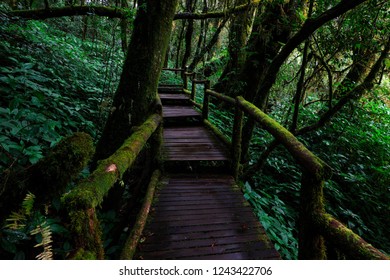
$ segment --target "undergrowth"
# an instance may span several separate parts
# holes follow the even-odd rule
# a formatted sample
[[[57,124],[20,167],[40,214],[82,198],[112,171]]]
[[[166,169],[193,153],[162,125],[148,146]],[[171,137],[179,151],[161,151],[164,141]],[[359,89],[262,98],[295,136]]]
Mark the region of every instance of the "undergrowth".
[[[0,89],[1,93],[0,106],[0,150],[0,172],[9,167],[24,166],[35,163],[44,156],[46,150],[55,144],[63,137],[77,131],[84,131],[96,138],[100,133],[112,95],[117,83],[114,77],[120,77],[116,74],[120,69],[122,58],[121,51],[112,52],[111,47],[102,42],[83,41],[77,37],[54,28],[50,24],[39,21],[21,21],[15,22],[3,15],[0,18]],[[107,74],[112,72],[116,75]]]
[[[111,98],[116,88],[123,61],[123,54],[118,43],[118,35],[112,36],[111,31],[116,33],[116,25],[112,24],[101,36],[104,40],[84,40],[66,31],[66,24],[73,25],[72,21],[64,20],[60,30],[58,25],[50,21],[34,21],[12,20],[4,15],[0,14],[0,136],[0,174],[6,178],[5,174],[11,169],[15,171],[27,168],[45,156],[48,150],[66,136],[78,131],[88,132],[96,140],[101,132],[111,103]],[[3,221],[0,237],[0,258],[15,259],[66,259],[73,250],[69,231],[65,229],[64,210],[59,197],[45,205],[22,205],[19,211],[11,214],[8,221]]]

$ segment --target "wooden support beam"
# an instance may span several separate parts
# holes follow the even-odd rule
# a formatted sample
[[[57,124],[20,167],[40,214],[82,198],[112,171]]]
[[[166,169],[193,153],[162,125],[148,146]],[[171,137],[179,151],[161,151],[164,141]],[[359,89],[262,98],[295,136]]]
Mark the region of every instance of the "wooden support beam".
[[[147,190],[142,207],[140,211],[137,216],[135,224],[123,248],[120,257],[121,260],[129,260],[133,259],[135,252],[147,220],[148,215],[151,207],[155,191],[158,184],[161,176],[161,172],[159,170],[155,170],[153,173],[149,184]]]
[[[209,109],[209,96],[208,92],[210,88],[210,81],[206,81],[204,85],[204,92],[203,105],[202,116],[204,120],[206,120],[208,119]]]

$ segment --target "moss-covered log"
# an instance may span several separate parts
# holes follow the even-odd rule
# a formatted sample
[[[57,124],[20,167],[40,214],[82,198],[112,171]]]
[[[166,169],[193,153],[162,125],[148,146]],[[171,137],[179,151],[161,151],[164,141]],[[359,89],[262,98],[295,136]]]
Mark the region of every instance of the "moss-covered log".
[[[290,132],[276,121],[263,112],[258,108],[240,96],[241,97],[237,97],[237,101],[241,108],[255,120],[261,124],[263,128],[273,135],[276,139],[282,143],[298,163],[308,172],[314,176],[319,180],[322,180],[330,177],[331,171],[329,166],[316,156],[309,150]]]
[[[147,119],[123,144],[115,153],[105,160],[99,161],[96,169],[88,178],[84,180],[74,189],[63,197],[63,202],[66,206],[68,210],[70,219],[70,226],[76,241],[76,248],[83,249],[86,254],[93,254],[99,258],[102,258],[99,225],[93,210],[102,203],[103,199],[115,182],[121,179],[125,171],[132,166],[143,147],[162,121],[161,114],[154,114]]]
[[[350,258],[356,259],[371,260],[389,260],[390,258],[389,256],[384,254],[374,247],[337,220],[328,214],[322,213],[313,213],[313,218],[314,224],[319,232],[328,240],[339,248],[344,253]]]
[[[20,205],[27,192],[33,192],[37,197],[37,201],[45,202],[50,201],[57,196],[62,195],[69,182],[76,177],[87,164],[94,152],[93,140],[91,136],[85,133],[80,132],[67,137],[62,140],[49,152],[47,156],[42,159],[36,164],[27,169],[17,173],[10,173],[4,177],[0,187],[0,216],[3,217]]]
[[[146,223],[147,219],[152,203],[156,187],[159,181],[161,174],[160,170],[156,170],[153,174],[149,183],[142,207],[138,215],[134,226],[122,250],[121,254],[120,259],[125,259],[129,260],[133,258],[135,252],[140,238]]]

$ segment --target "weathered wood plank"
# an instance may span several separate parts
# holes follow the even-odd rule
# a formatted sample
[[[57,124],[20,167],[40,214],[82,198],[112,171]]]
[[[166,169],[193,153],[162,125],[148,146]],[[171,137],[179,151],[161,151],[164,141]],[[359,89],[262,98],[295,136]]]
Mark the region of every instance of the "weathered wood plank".
[[[177,117],[175,118],[195,117],[201,117],[201,113],[195,110],[192,106],[178,105],[166,105],[164,106],[163,107],[163,117],[166,118],[170,118]]]
[[[211,133],[208,129],[198,126],[192,127],[168,128],[164,129],[163,136],[164,153],[166,160],[179,161],[197,161],[214,160],[225,161],[229,160],[229,154],[226,147],[223,146]]]
[[[239,188],[232,186],[234,182],[231,176],[192,176],[179,174],[162,180],[164,185],[157,195],[148,227],[145,233],[145,240],[139,248],[137,255],[139,259],[277,259],[281,257],[269,241],[264,230],[245,200]]]
[[[163,93],[159,94],[161,100],[189,100],[189,96],[185,95],[186,94],[174,93]]]

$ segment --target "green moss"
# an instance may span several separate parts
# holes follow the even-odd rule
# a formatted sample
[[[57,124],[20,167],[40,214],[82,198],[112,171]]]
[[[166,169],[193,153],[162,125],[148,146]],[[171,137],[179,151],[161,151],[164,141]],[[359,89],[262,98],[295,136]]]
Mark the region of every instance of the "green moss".
[[[101,237],[102,234],[99,222],[96,216],[94,209],[87,209],[83,210],[69,211],[70,223],[70,228],[73,234],[74,240],[75,238],[76,248],[90,252],[96,257],[94,258],[102,259],[104,255],[102,242]]]
[[[99,161],[96,169],[88,178],[83,181],[73,190],[63,197],[63,202],[67,204],[70,209],[81,208],[92,208],[96,207],[102,203],[104,197],[117,180],[121,179],[125,171],[135,162],[136,158],[146,143],[149,138],[157,128],[161,121],[161,116],[157,114],[153,115],[132,134],[115,153],[105,160]],[[109,169],[112,165],[114,168]]]
[[[319,228],[321,232],[331,243],[336,245],[340,250],[348,256],[353,258],[360,259],[390,259],[389,257],[378,250],[364,240],[358,235],[330,215],[328,214],[316,214],[313,218],[316,224]]]
[[[85,251],[85,250],[81,248],[77,252],[73,257],[72,259],[77,260],[95,260],[97,259],[95,254],[94,253],[89,251]]]
[[[245,100],[242,96],[237,97],[237,101],[240,107],[262,125],[262,127],[275,137],[282,145],[284,145],[293,157],[305,170],[309,172],[319,180],[330,177],[330,168],[320,159],[316,156],[309,150],[289,131],[281,125],[276,121],[267,115],[258,108],[253,104]]]

